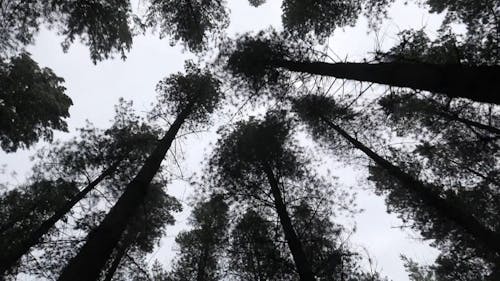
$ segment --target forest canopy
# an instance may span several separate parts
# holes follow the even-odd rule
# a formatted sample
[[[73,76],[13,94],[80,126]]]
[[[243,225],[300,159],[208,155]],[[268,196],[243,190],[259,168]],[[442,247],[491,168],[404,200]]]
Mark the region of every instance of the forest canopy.
[[[220,281],[228,280],[345,281],[495,281],[500,280],[500,1],[396,0],[253,0],[237,2],[220,0],[52,0],[0,1],[0,280],[38,280],[87,281],[91,280]]]

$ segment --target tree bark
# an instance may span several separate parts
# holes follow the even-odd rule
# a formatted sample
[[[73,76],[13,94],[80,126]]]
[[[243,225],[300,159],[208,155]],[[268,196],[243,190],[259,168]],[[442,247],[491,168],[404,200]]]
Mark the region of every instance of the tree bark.
[[[52,216],[43,222],[39,227],[29,234],[28,238],[18,247],[9,253],[1,255],[0,264],[0,276],[4,275],[7,271],[13,267],[21,258],[24,255],[35,245],[40,241],[43,236],[77,204],[81,200],[103,180],[107,177],[114,173],[121,161],[117,161],[107,169],[97,178],[89,184],[87,186],[55,212]]]
[[[474,101],[487,103],[500,104],[500,66],[466,66],[455,64],[446,64],[442,65],[432,64],[402,63],[379,63],[375,64],[363,63],[338,63],[308,62],[282,60],[270,62],[272,66],[284,68],[291,71],[328,76],[359,81],[365,81],[399,87],[404,87],[438,93],[445,94],[452,98],[466,98]]]
[[[347,140],[356,148],[362,151],[378,165],[383,168],[402,183],[404,187],[418,196],[424,204],[438,212],[443,217],[453,222],[468,233],[476,242],[482,246],[481,249],[485,249],[491,251],[493,256],[500,255],[500,235],[480,223],[475,217],[468,213],[466,207],[455,202],[451,203],[446,199],[442,198],[438,192],[436,187],[421,182],[403,171],[399,168],[380,156],[357,140],[351,136],[340,127],[324,117],[321,117],[322,120]]]
[[[278,182],[270,166],[266,163],[264,163],[263,168],[271,188],[271,192],[274,199],[275,208],[283,228],[286,240],[291,252],[301,281],[314,281],[316,280],[313,273],[312,268],[304,252],[302,244],[295,231],[283,200],[279,187]]]
[[[107,271],[105,276],[104,281],[111,281],[121,261],[125,255],[127,251],[127,245],[120,245],[117,250],[116,255],[110,267]]]
[[[64,281],[80,281],[97,280],[102,269],[117,244],[136,210],[144,200],[152,180],[159,169],[162,161],[169,149],[179,129],[191,112],[195,102],[191,102],[187,106],[176,118],[165,135],[145,162],[136,176],[127,186],[124,192],[118,201],[112,208],[98,227],[89,234],[86,243],[80,250],[76,257],[73,258],[63,270],[61,275],[57,280]]]

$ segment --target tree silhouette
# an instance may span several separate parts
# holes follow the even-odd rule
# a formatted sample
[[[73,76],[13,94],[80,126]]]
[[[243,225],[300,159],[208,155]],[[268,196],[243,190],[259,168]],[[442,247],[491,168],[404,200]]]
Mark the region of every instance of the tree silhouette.
[[[0,60],[0,86],[2,90],[0,94],[0,145],[5,152],[14,152],[19,148],[28,148],[40,139],[51,141],[53,137],[53,130],[67,131],[67,125],[64,119],[70,116],[68,110],[73,101],[65,94],[65,88],[61,85],[65,80],[57,76],[48,68],[40,68],[37,63],[33,61],[28,53],[23,53],[18,56],[13,57],[9,60]]]
[[[54,0],[46,1],[35,0],[27,1],[13,0],[2,4],[0,18],[3,24],[0,30],[0,38],[4,39],[0,45],[0,54],[15,51],[22,49],[25,45],[34,43],[34,38],[42,23],[46,23],[50,27],[55,27],[65,38],[62,45],[65,51],[78,36],[83,43],[89,47],[91,59],[94,63],[108,58],[115,53],[120,53],[124,58],[125,52],[130,49],[132,42],[132,34],[128,19],[131,15],[131,9],[129,1],[112,0],[100,1],[58,1]]]
[[[54,181],[48,181],[42,180],[16,189],[3,194],[0,199],[1,203],[1,224],[0,243],[3,250],[0,255],[0,277],[10,274],[13,266],[17,265],[20,257],[18,253],[24,254],[25,242],[32,239],[31,235],[33,230],[38,228],[40,223],[50,219],[62,204],[74,196],[79,191],[74,183],[62,180]],[[49,229],[44,233],[48,233]]]
[[[185,281],[190,280],[203,281],[220,280],[219,265],[219,258],[223,250],[227,240],[228,214],[228,207],[221,195],[213,195],[208,201],[197,203],[192,212],[190,223],[193,229],[179,233],[176,238],[176,242],[179,246],[179,253],[174,263],[172,272],[170,274],[170,280],[175,281]]]
[[[229,255],[229,270],[236,280],[255,280],[259,281],[266,280],[293,280],[293,262],[288,258],[287,254],[277,242],[277,235],[273,233],[275,226],[263,216],[254,210],[249,209],[245,212],[240,220],[238,220],[231,233],[232,242],[228,251]]]
[[[91,280],[97,278],[110,254],[117,244],[132,216],[143,201],[148,192],[148,187],[159,168],[162,161],[169,149],[183,123],[187,122],[193,124],[206,122],[208,113],[213,111],[220,97],[219,82],[208,72],[197,69],[192,65],[187,64],[187,75],[174,74],[161,83],[160,89],[164,90],[164,99],[170,101],[169,105],[172,113],[176,115],[175,120],[146,160],[135,177],[127,186],[123,194],[107,215],[100,225],[93,231],[89,235],[86,243],[64,269],[58,280]]]
[[[452,98],[466,98],[474,101],[500,104],[496,93],[500,87],[496,78],[500,75],[500,68],[496,66],[470,66],[454,64],[438,64],[398,62],[376,63],[329,63],[304,59],[300,60],[293,60],[294,53],[291,49],[285,42],[278,42],[287,37],[279,36],[268,37],[265,33],[260,33],[255,36],[244,35],[237,39],[233,45],[225,45],[232,50],[225,50],[220,56],[227,56],[228,68],[236,77],[252,81],[272,81],[279,75],[280,69],[289,71],[316,75],[331,76],[337,78],[360,81],[365,81],[392,86],[410,88],[444,94]],[[276,50],[276,46],[282,47]]]
[[[33,177],[35,181],[65,181],[74,185],[82,186],[78,192],[74,194],[64,202],[53,203],[51,208],[55,208],[51,216],[47,218],[34,223],[32,229],[25,230],[19,229],[13,229],[17,234],[16,247],[12,246],[9,251],[4,251],[0,269],[2,274],[17,263],[30,249],[41,241],[43,236],[48,233],[59,221],[67,217],[73,207],[83,199],[99,185],[104,182],[113,195],[120,192],[120,182],[126,182],[129,178],[128,172],[136,170],[140,166],[156,141],[158,133],[155,129],[147,125],[134,114],[130,103],[121,102],[116,108],[115,122],[111,127],[103,132],[89,126],[80,130],[81,135],[67,142],[55,145],[48,150],[41,150],[38,155],[38,163],[35,164]],[[2,232],[14,228],[15,224],[24,220],[29,219],[28,214],[23,215],[14,215],[18,218],[8,220],[2,228]],[[19,204],[28,204],[30,200],[26,199]],[[91,174],[96,174],[95,178],[91,179]],[[50,188],[44,192],[51,192]]]
[[[214,186],[220,187],[230,196],[238,201],[255,202],[268,201],[273,210],[277,214],[283,230],[285,238],[291,253],[301,280],[315,280],[310,262],[305,254],[302,242],[299,238],[291,220],[289,210],[289,199],[295,195],[299,196],[307,190],[306,196],[315,197],[315,192],[323,187],[327,190],[328,188],[308,172],[305,166],[307,162],[296,155],[297,146],[290,142],[290,123],[284,119],[283,113],[269,113],[263,121],[252,119],[246,122],[237,123],[234,130],[222,133],[222,138],[219,142],[210,163],[210,169],[215,181]]]
[[[150,0],[151,4],[148,8],[146,24],[153,27],[159,26],[161,36],[170,35],[172,44],[181,40],[188,50],[195,52],[199,52],[207,49],[207,41],[210,36],[219,36],[229,23],[228,14],[225,5],[225,1],[206,0],[196,1],[191,0],[181,1],[168,1]]]
[[[282,4],[282,19],[285,30],[300,37],[304,38],[312,32],[316,38],[323,40],[330,36],[337,27],[342,27],[348,25],[354,25],[358,16],[361,12],[362,5],[362,1],[357,0],[341,1],[325,1],[285,0]]]
[[[171,213],[181,211],[181,204],[174,198],[164,193],[161,185],[153,184],[150,188],[151,190],[146,197],[144,202],[132,219],[121,239],[114,251],[113,258],[106,270],[104,276],[104,280],[120,279],[116,277],[124,278],[127,276],[136,275],[149,278],[149,275],[137,269],[136,260],[145,257],[147,253],[151,253],[162,236],[165,235],[165,229],[166,225],[173,225],[175,220]]]
[[[301,117],[310,127],[314,136],[323,141],[328,141],[332,136],[332,132],[341,136],[354,147],[368,156],[376,165],[370,166],[371,179],[375,182],[376,186],[380,193],[387,194],[387,202],[391,210],[406,214],[402,217],[413,220],[415,226],[425,238],[438,239],[438,243],[445,243],[445,241],[451,241],[460,247],[465,247],[474,253],[477,257],[481,257],[495,264],[498,260],[499,250],[497,244],[499,233],[490,225],[484,224],[480,219],[470,213],[470,209],[453,190],[446,190],[439,186],[422,182],[418,178],[415,171],[408,172],[402,167],[397,166],[385,159],[350,135],[332,120],[336,118],[349,118],[345,108],[336,104],[333,100],[326,97],[310,95],[295,101],[294,107]]]

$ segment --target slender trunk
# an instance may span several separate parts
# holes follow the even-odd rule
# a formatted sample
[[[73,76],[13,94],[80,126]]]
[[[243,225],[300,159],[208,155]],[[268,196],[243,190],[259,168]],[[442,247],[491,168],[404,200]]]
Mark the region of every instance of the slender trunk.
[[[322,120],[351,143],[355,147],[363,152],[378,165],[383,168],[402,183],[404,187],[418,196],[424,204],[438,212],[441,216],[450,220],[467,232],[476,242],[482,246],[481,249],[492,251],[493,255],[500,255],[500,235],[481,224],[474,216],[467,212],[467,208],[456,202],[450,203],[448,200],[441,197],[436,187],[429,185],[423,183],[406,173],[399,168],[380,156],[357,140],[352,137],[340,127],[322,116]]]
[[[116,248],[116,253],[114,258],[110,267],[107,271],[105,275],[104,281],[111,281],[122,260],[124,256],[128,256],[127,252],[128,252],[130,246],[137,238],[140,234],[140,231],[138,231],[134,233],[128,232],[126,233],[124,238],[118,245]]]
[[[63,270],[61,275],[58,280],[63,281],[80,281],[97,280],[102,269],[121,237],[134,213],[138,207],[143,202],[153,178],[159,169],[162,161],[169,149],[179,129],[191,112],[194,105],[193,101],[179,114],[165,135],[145,162],[136,176],[127,186],[123,194],[118,201],[112,208],[101,223],[96,229],[89,233],[86,243],[80,250],[76,257],[73,258]]]
[[[282,60],[270,62],[272,66],[285,68],[291,71],[307,73],[360,81],[364,81],[400,87],[404,87],[432,92],[445,94],[453,98],[466,98],[474,101],[481,102],[500,104],[500,66],[466,66],[455,64],[436,65],[432,64],[400,63],[380,63],[376,64],[362,63],[332,63],[292,61]]]
[[[75,196],[68,201],[49,218],[42,223],[39,227],[29,234],[28,238],[22,242],[23,243],[10,252],[1,255],[0,264],[0,276],[4,275],[6,271],[12,268],[21,258],[24,255],[30,250],[30,248],[37,244],[46,233],[60,220],[81,200],[103,180],[107,177],[114,173],[121,161],[117,161],[107,169],[97,178],[89,184]]]
[[[119,265],[126,253],[128,248],[128,245],[123,244],[118,247],[116,254],[112,263],[110,267],[107,271],[105,276],[104,281],[111,281]]]
[[[273,196],[276,210],[285,234],[285,238],[290,249],[301,281],[316,281],[310,264],[305,255],[302,244],[295,231],[283,200],[279,187],[278,182],[270,166],[265,162],[263,169],[266,175],[271,188],[271,192]]]
[[[495,127],[474,121],[468,119],[462,118],[457,115],[442,111],[441,113],[441,111],[437,113],[437,114],[449,120],[456,121],[464,124],[468,126],[474,127],[488,132],[493,134],[500,135],[500,129],[499,129]]]

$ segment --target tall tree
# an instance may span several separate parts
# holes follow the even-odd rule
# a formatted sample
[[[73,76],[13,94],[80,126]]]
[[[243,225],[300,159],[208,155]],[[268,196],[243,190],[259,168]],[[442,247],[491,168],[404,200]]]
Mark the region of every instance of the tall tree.
[[[224,201],[223,197],[219,195],[213,195],[208,201],[197,203],[193,210],[190,222],[193,229],[179,233],[176,238],[176,242],[179,247],[179,252],[174,263],[170,278],[174,281],[185,281],[189,280],[204,281],[211,281],[220,280],[221,276],[219,271],[220,267],[219,262],[222,253],[227,240],[228,216],[228,206]]]
[[[4,278],[8,274],[12,274],[13,266],[19,263],[19,258],[16,254],[24,247],[25,241],[30,239],[31,232],[39,226],[39,222],[48,220],[57,212],[59,207],[66,201],[73,197],[78,191],[75,183],[62,180],[54,181],[41,180],[28,185],[17,188],[2,195],[0,199],[1,207],[0,212],[2,231],[0,234],[0,243],[3,250],[0,252],[0,278]]]
[[[214,186],[220,187],[230,196],[236,200],[245,202],[267,201],[278,216],[286,240],[301,280],[316,280],[309,259],[305,254],[302,242],[299,238],[291,220],[289,209],[289,201],[295,195],[302,194],[307,190],[307,196],[315,197],[315,192],[326,186],[314,177],[304,166],[307,162],[297,154],[297,147],[291,140],[290,124],[281,113],[272,112],[268,114],[263,121],[252,119],[246,122],[237,123],[234,130],[223,132],[210,163],[210,169],[215,181]],[[316,197],[322,197],[318,193]]]
[[[283,251],[282,247],[275,239],[282,236],[276,234],[274,224],[256,211],[251,209],[245,212],[242,217],[238,220],[231,233],[232,240],[228,250],[229,256],[229,267],[230,275],[237,280],[247,281],[254,280],[258,281],[271,280],[294,280],[293,267],[293,262],[289,259],[287,251]]]
[[[468,207],[468,211],[483,224],[488,226],[496,232],[500,232],[500,227],[498,223],[500,195],[498,172],[498,158],[499,150],[497,142],[498,136],[496,125],[498,117],[492,106],[479,106],[465,102],[430,99],[424,95],[401,93],[393,93],[379,100],[386,123],[402,137],[418,139],[420,143],[416,145],[410,157],[403,157],[398,161],[413,162],[418,162],[420,167],[426,174],[430,174],[430,180],[436,185],[443,186],[453,191],[456,197]],[[449,243],[440,246],[441,254],[436,260],[435,270],[440,278],[447,280],[459,279],[470,280],[477,278],[484,280],[495,280],[496,276],[490,276],[492,268],[490,264],[478,258],[464,247],[457,247]],[[407,111],[410,106],[413,110]]]
[[[295,101],[295,109],[301,117],[310,127],[314,135],[319,139],[325,141],[331,140],[332,132],[339,135],[354,147],[369,157],[377,165],[371,166],[372,177],[381,193],[388,193],[387,202],[391,208],[405,214],[414,221],[415,227],[420,230],[424,237],[436,239],[442,243],[450,241],[473,251],[476,256],[488,260],[493,264],[497,263],[500,253],[498,245],[499,235],[497,231],[470,213],[469,209],[453,190],[447,190],[442,187],[422,182],[415,174],[393,164],[350,135],[331,119],[349,118],[348,110],[344,107],[338,105],[331,99],[319,96],[307,96]]]
[[[14,152],[19,148],[28,148],[40,139],[51,141],[53,137],[53,130],[67,131],[67,124],[64,119],[70,116],[68,110],[73,101],[65,94],[65,88],[62,84],[65,80],[55,75],[50,68],[40,68],[38,64],[30,58],[29,53],[23,53],[18,56],[13,57],[9,60],[0,60],[0,107],[0,147],[7,152]]]
[[[219,83],[209,72],[200,70],[189,64],[186,68],[186,74],[175,74],[166,79],[160,84],[159,89],[163,90],[163,97],[169,104],[170,112],[176,116],[173,123],[146,160],[136,176],[127,186],[123,194],[115,205],[106,216],[98,228],[90,233],[86,242],[75,258],[70,261],[61,274],[58,280],[91,280],[97,278],[106,261],[122,235],[133,214],[144,200],[149,189],[149,185],[160,167],[161,163],[182,125],[186,122],[193,125],[207,121],[207,114],[212,112],[217,104],[221,95],[219,88]]]
[[[2,274],[18,262],[33,246],[42,241],[42,237],[46,234],[61,220],[67,217],[75,205],[81,201],[98,186],[104,183],[112,195],[120,192],[119,183],[129,180],[128,173],[138,168],[142,163],[156,141],[159,131],[147,125],[136,115],[131,107],[131,103],[122,102],[116,108],[116,115],[113,125],[105,131],[101,131],[89,125],[85,128],[80,129],[80,136],[63,143],[58,143],[47,150],[39,151],[33,177],[34,181],[59,181],[63,180],[81,186],[80,190],[65,202],[53,205],[54,211],[51,216],[46,219],[38,221],[36,227],[27,230],[13,229],[16,224],[30,218],[27,213],[11,214],[16,218],[10,218],[2,227],[2,232],[11,229],[17,233],[17,246],[3,252],[3,258],[0,269]],[[26,202],[21,201],[20,204],[29,204]],[[48,189],[44,192],[52,192]]]
[[[419,94],[404,93],[393,93],[384,97],[379,100],[383,114],[384,122],[392,128],[399,136],[419,139],[421,144],[417,145],[415,152],[421,156],[425,157],[428,161],[422,161],[424,166],[428,166],[437,176],[448,181],[448,185],[453,184],[464,186],[469,186],[481,181],[494,185],[492,189],[500,186],[497,169],[499,148],[496,142],[500,136],[500,130],[498,124],[498,117],[493,106],[476,106],[470,103],[436,99]]]
[[[163,191],[163,186],[155,183],[151,185],[151,190],[127,227],[123,236],[115,249],[112,257],[109,261],[104,276],[104,280],[119,280],[125,278],[125,276],[140,276],[148,278],[150,275],[137,268],[142,265],[137,263],[149,253],[152,253],[155,247],[164,234],[166,226],[174,224],[175,220],[171,212],[179,212],[181,209],[181,204],[175,198],[168,195]]]
[[[343,280],[356,279],[361,280],[366,274],[359,267],[359,256],[355,253],[348,249],[347,245],[343,244],[348,241],[342,241],[343,227],[335,224],[330,220],[333,215],[331,208],[328,204],[323,204],[316,206],[309,203],[307,199],[303,199],[293,210],[293,221],[298,233],[299,237],[303,243],[306,254],[311,260],[312,266],[318,280],[326,281],[331,280]],[[375,281],[377,276],[373,276]]]
[[[435,64],[399,62],[375,63],[329,63],[318,61],[312,61],[306,57],[296,60],[296,52],[303,52],[303,50],[295,50],[284,42],[286,37],[274,33],[270,35],[261,32],[255,36],[243,35],[233,44],[225,44],[221,57],[226,56],[227,69],[238,78],[249,81],[272,81],[279,77],[281,69],[293,72],[327,76],[358,81],[365,81],[392,86],[410,88],[444,94],[452,98],[465,98],[480,102],[500,104],[500,100],[496,94],[500,88],[500,83],[496,77],[500,76],[500,66],[470,66],[454,64]]]

